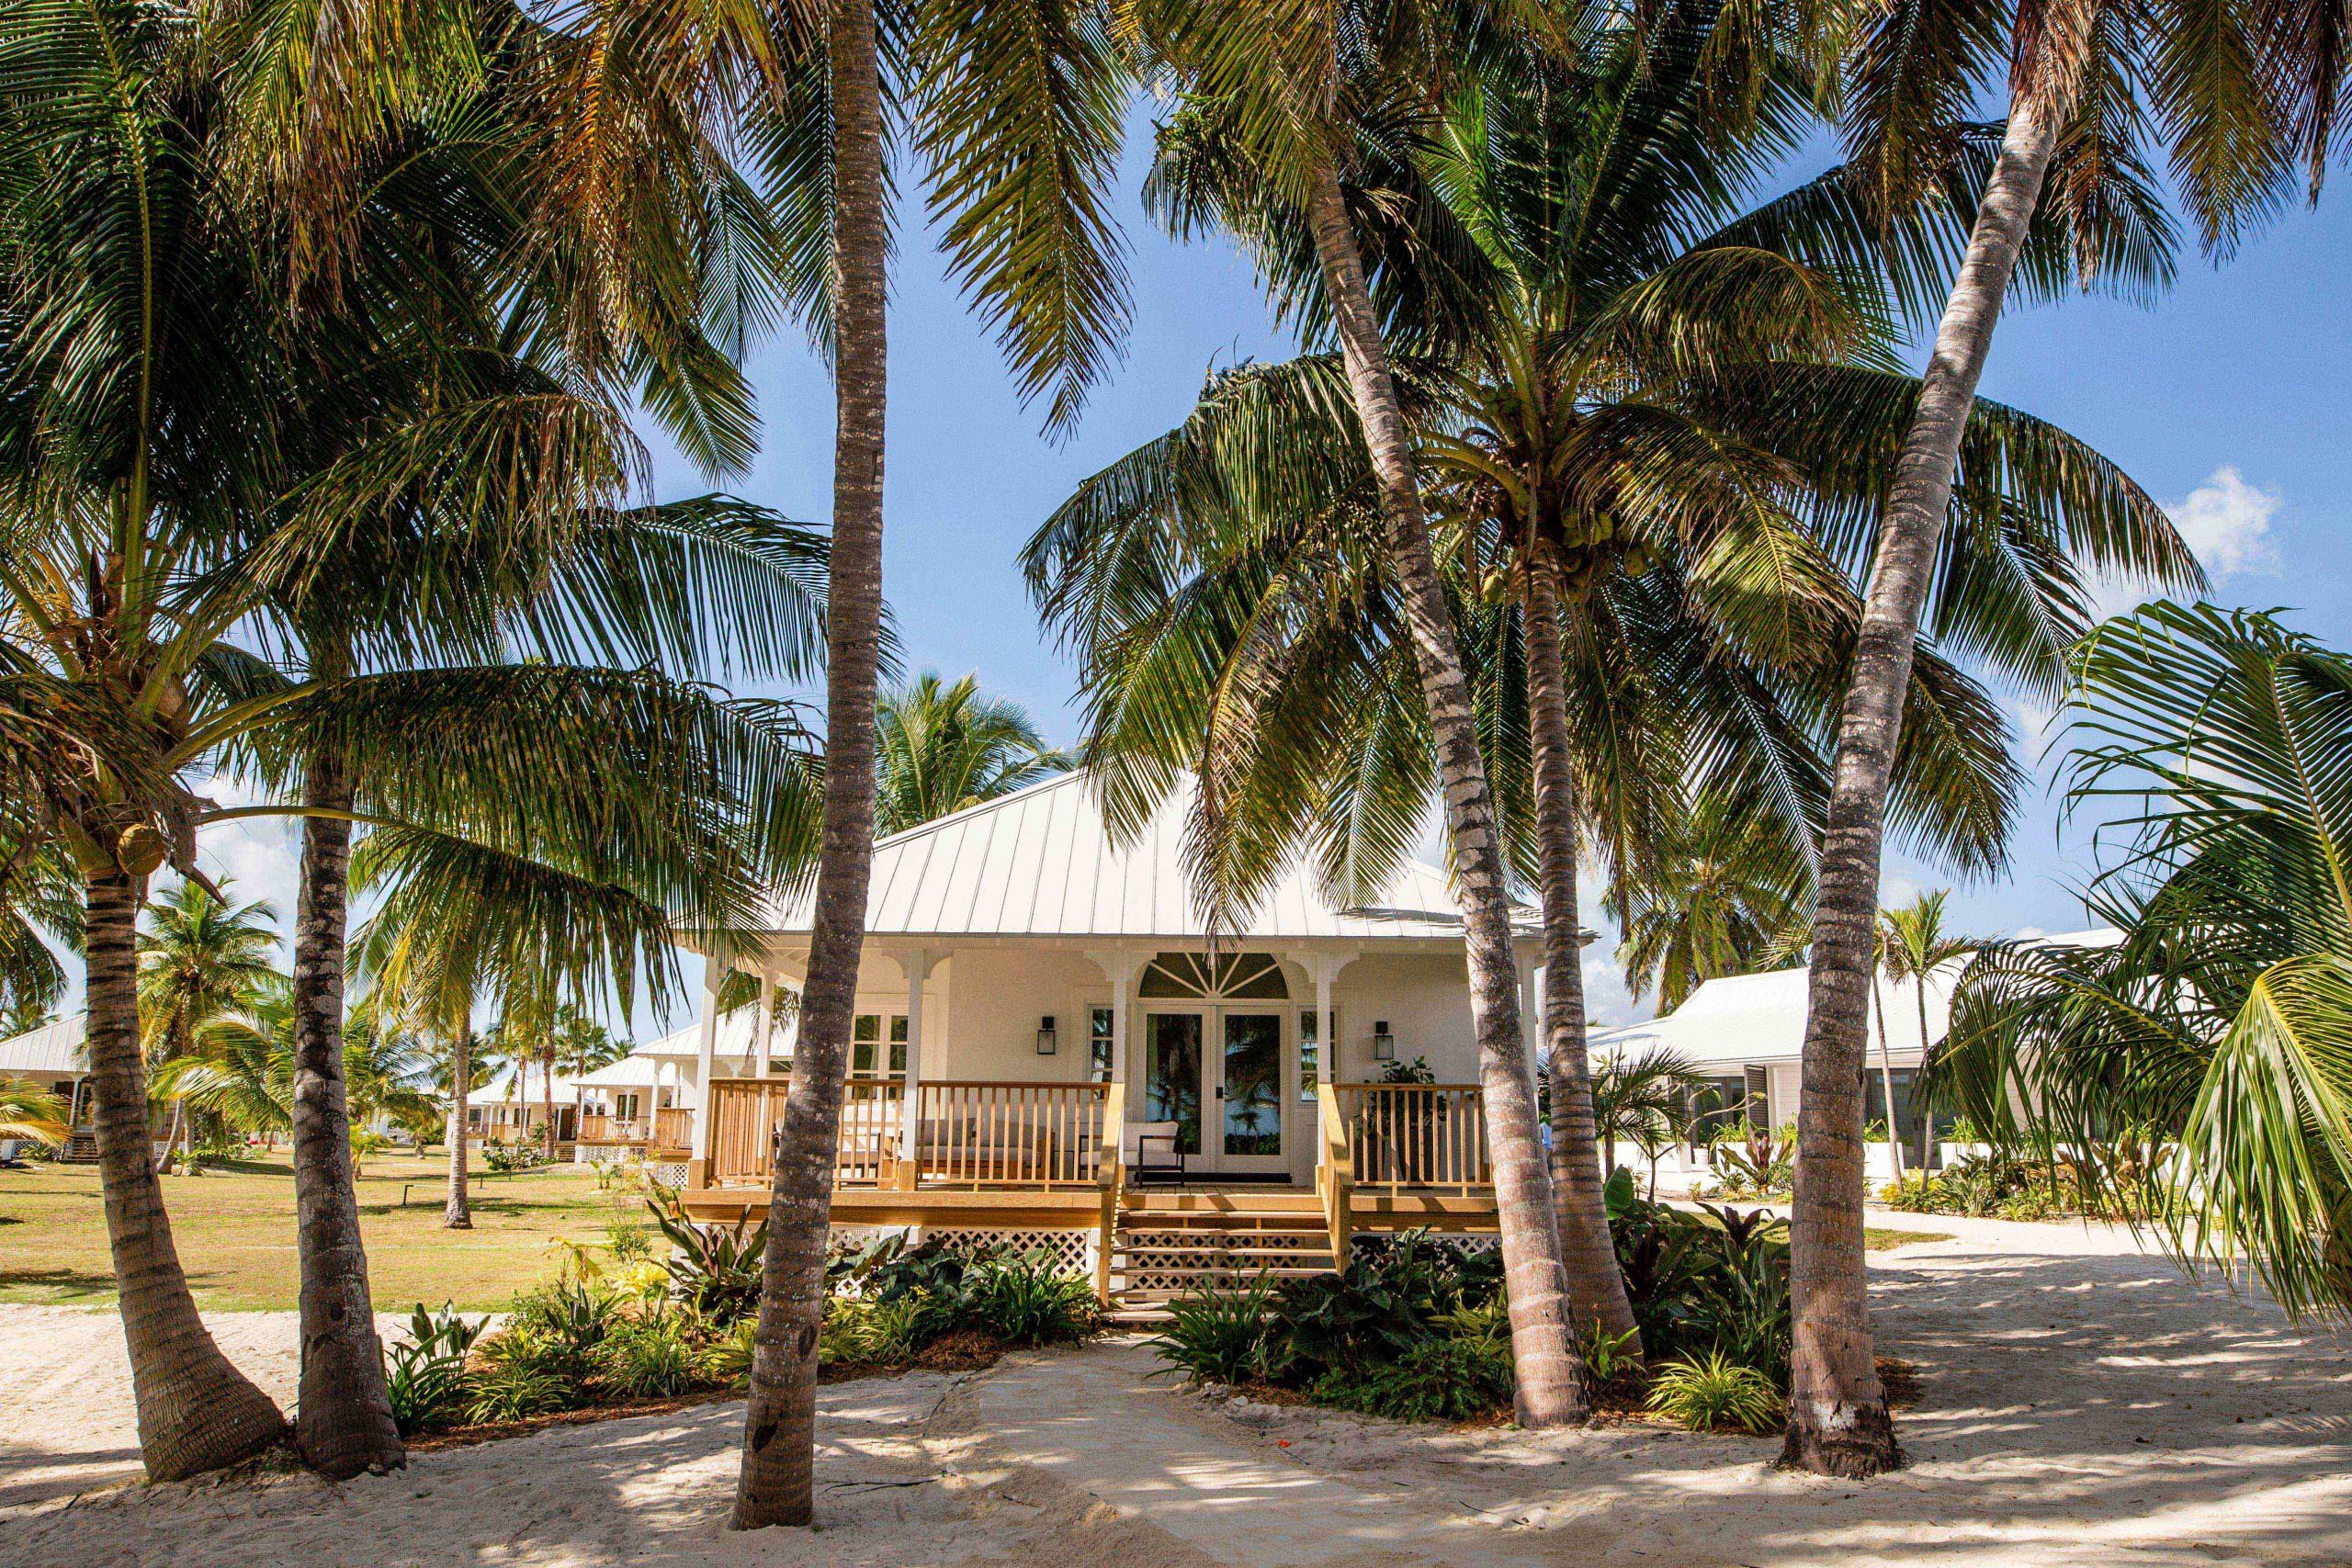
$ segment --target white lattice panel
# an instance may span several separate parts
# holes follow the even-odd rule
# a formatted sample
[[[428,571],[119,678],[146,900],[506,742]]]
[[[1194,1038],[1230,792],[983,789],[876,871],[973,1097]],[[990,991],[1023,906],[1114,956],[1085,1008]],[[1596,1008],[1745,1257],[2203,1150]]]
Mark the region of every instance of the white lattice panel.
[[[1022,1253],[1044,1250],[1052,1255],[1059,1272],[1069,1276],[1092,1278],[1096,1240],[1094,1232],[1075,1230],[1004,1230],[928,1228],[923,1232],[923,1240],[940,1239],[954,1247],[970,1247],[977,1249],[1008,1247]]]

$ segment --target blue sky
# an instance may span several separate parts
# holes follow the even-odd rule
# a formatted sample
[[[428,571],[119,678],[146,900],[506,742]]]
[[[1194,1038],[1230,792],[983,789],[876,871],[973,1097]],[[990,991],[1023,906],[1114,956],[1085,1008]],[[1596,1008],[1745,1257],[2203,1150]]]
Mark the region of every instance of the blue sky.
[[[2217,576],[2217,599],[2293,608],[2295,623],[2340,646],[2351,643],[2341,545],[2352,518],[2346,434],[2352,378],[2339,258],[2352,253],[2352,216],[2339,192],[2320,212],[2290,211],[2221,269],[2188,253],[2175,290],[2153,310],[2094,298],[2011,311],[2001,327],[1983,391],[2061,423],[2109,454],[2177,514]],[[906,237],[893,295],[885,575],[910,668],[978,672],[984,685],[1026,704],[1057,742],[1076,737],[1073,671],[1043,638],[1013,561],[1018,547],[1080,479],[1180,420],[1213,363],[1284,355],[1246,261],[1223,245],[1176,246],[1146,221],[1136,196],[1142,169],[1140,136],[1132,146],[1119,207],[1129,243],[1136,312],[1123,367],[1093,398],[1076,437],[1057,446],[1041,436],[1039,417],[1020,408],[997,353],[944,279],[926,234]],[[764,420],[763,450],[753,469],[728,488],[800,519],[823,520],[830,505],[831,393],[823,367],[796,337],[765,344],[751,362]],[[2082,831],[2061,832],[2053,806],[2038,784],[2017,836],[2011,874],[1996,884],[1956,889],[1950,915],[1961,929],[1985,934],[2081,926]],[[273,829],[247,829],[212,838],[207,856],[292,914],[291,858]],[[1589,951],[1588,970],[1600,1020],[1620,1022],[1647,1012],[1630,1000],[1603,941]],[[665,498],[700,491],[706,483],[655,438],[657,488]],[[1889,901],[1953,879],[1898,857],[1886,867]],[[2021,728],[2028,760],[2041,757],[2041,739]],[[2021,727],[2043,718],[2019,704]]]

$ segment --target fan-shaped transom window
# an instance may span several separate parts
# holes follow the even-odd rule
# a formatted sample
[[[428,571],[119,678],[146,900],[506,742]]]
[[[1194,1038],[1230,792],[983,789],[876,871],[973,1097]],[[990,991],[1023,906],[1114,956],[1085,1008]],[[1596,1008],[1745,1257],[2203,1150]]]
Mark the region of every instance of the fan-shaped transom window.
[[[1144,998],[1216,1000],[1230,999],[1284,999],[1290,994],[1279,961],[1266,953],[1246,953],[1219,955],[1185,953],[1161,953],[1145,968],[1137,990]]]

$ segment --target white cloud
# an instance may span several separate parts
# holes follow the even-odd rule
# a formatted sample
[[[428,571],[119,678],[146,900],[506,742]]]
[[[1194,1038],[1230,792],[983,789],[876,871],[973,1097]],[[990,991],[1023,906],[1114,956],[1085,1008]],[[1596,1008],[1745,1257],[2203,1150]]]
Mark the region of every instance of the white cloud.
[[[2270,523],[2283,505],[2281,495],[2249,483],[2234,466],[2222,465],[2182,502],[2165,508],[2188,544],[2216,581],[2248,573],[2275,573],[2280,565],[2276,545],[2269,536]]]
[[[280,934],[290,941],[300,882],[300,836],[295,818],[268,817],[240,818],[199,829],[197,863],[206,874],[225,884],[231,897],[240,901],[264,899],[275,906]],[[217,775],[196,785],[194,792],[225,808],[264,804],[266,795],[229,775]]]
[[[2166,504],[2164,509],[2216,587],[2237,576],[2275,574],[2281,565],[2277,545],[2270,536],[2270,525],[2284,505],[2281,495],[2248,482],[2237,467],[2224,464],[2178,502]],[[2131,612],[2151,597],[2143,586],[2107,581],[2091,584],[2093,617],[2102,619]]]

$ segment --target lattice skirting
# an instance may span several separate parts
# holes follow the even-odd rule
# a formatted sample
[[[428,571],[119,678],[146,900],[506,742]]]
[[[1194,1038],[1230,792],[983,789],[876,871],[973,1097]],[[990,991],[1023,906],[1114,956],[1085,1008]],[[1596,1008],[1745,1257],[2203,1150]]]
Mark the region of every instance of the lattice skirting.
[[[647,1174],[651,1179],[670,1188],[683,1190],[688,1181],[688,1163],[681,1161],[648,1162]]]
[[[943,1240],[951,1247],[967,1247],[976,1250],[1009,1247],[1023,1253],[1042,1250],[1051,1254],[1059,1274],[1092,1280],[1095,1266],[1098,1235],[1092,1230],[1001,1229],[902,1226],[835,1226],[832,1230],[833,1244],[862,1247],[890,1234],[907,1234],[911,1241]]]

